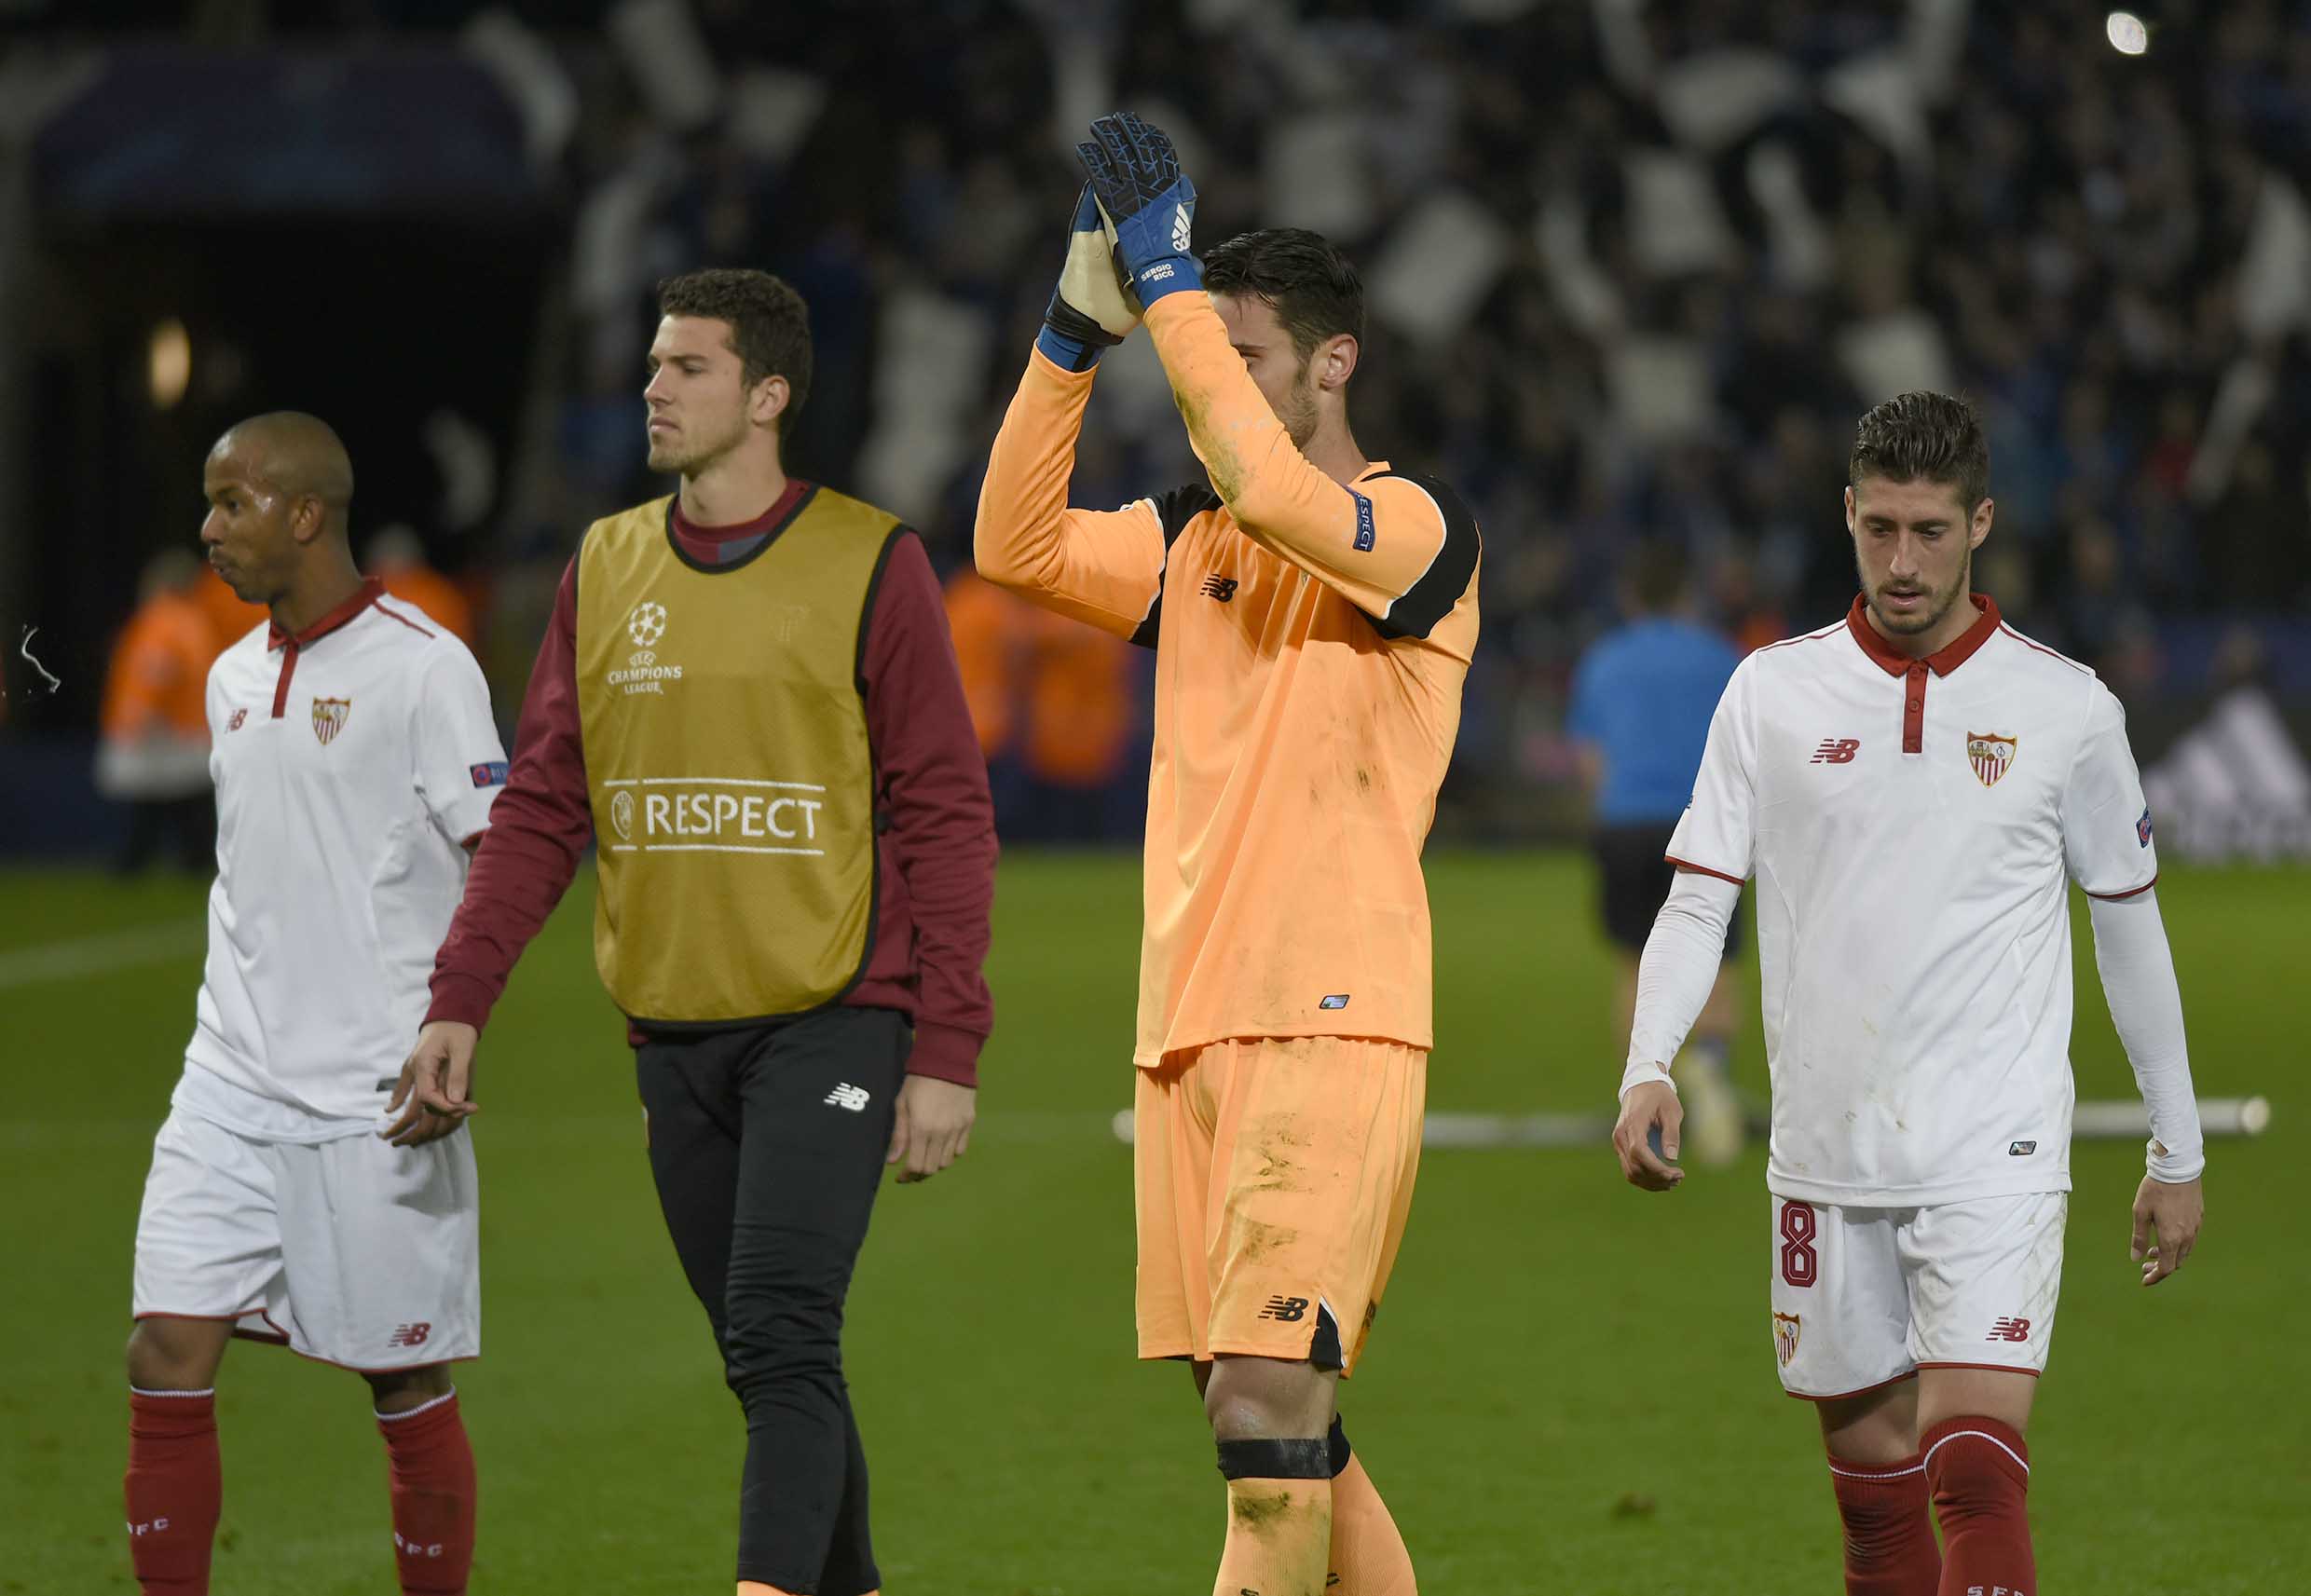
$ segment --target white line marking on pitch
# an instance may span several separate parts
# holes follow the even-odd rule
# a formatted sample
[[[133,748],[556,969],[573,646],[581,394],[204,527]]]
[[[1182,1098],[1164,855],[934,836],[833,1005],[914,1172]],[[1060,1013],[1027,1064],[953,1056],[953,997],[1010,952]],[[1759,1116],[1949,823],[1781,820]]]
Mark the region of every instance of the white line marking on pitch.
[[[97,934],[0,952],[0,990],[70,979],[158,962],[200,950],[205,942],[205,921],[186,920]]]

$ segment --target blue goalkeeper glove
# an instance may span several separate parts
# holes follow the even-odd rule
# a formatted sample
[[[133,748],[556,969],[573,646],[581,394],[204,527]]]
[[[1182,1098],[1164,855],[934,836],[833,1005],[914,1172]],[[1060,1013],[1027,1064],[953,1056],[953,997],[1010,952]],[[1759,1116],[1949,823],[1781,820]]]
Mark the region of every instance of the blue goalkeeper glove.
[[[1115,249],[1143,307],[1170,293],[1201,289],[1200,267],[1190,249],[1196,189],[1181,171],[1173,145],[1166,133],[1127,112],[1097,119],[1091,126],[1092,141],[1076,144],[1077,153],[1088,175],[1090,190],[1114,229]]]
[[[1140,306],[1130,298],[1108,239],[1089,184],[1081,192],[1072,225],[1067,261],[1045,314],[1045,325],[1037,339],[1037,348],[1063,369],[1079,372],[1093,366],[1104,348],[1115,345],[1140,321]]]

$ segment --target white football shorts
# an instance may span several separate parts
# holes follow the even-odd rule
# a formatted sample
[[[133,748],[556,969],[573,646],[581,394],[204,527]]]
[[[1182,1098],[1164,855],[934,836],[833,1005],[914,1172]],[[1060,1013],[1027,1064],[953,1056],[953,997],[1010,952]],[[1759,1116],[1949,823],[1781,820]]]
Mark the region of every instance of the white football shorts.
[[[1819,1400],[1857,1395],[1931,1367],[1977,1367],[2041,1373],[2045,1365],[2058,1297],[2068,1194],[2045,1193],[1990,1197],[1912,1208],[1847,1207],[1771,1197],[1771,1297],[1773,1345],[1784,1387],[1792,1396]]]
[[[457,1134],[413,1148],[394,1148],[369,1132],[309,1143],[253,1139],[181,1108],[174,1108],[157,1134],[136,1236],[132,1307],[136,1318],[162,1316],[235,1321],[235,1334],[290,1346],[305,1356],[362,1371],[385,1372],[479,1356],[478,1178],[471,1135]]]

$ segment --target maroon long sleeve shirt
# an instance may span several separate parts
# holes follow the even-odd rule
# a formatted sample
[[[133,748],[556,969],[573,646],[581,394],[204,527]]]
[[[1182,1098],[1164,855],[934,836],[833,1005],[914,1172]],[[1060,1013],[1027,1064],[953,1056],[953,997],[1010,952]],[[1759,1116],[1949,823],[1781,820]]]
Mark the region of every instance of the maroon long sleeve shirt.
[[[997,848],[985,768],[963,691],[939,587],[919,539],[906,531],[891,552],[868,624],[865,714],[876,763],[878,806],[891,822],[878,838],[878,922],[868,967],[843,1003],[902,1010],[916,1027],[909,1071],[975,1086],[978,1055],[992,1025],[991,1001],[983,976]],[[524,700],[509,778],[472,863],[463,899],[437,957],[428,1017],[483,1027],[516,961],[566,892],[594,835],[575,673],[576,558],[566,571]],[[765,514],[737,526],[701,529],[675,512],[674,535],[702,563],[719,563],[726,547],[774,534],[800,504],[809,485],[795,481]]]

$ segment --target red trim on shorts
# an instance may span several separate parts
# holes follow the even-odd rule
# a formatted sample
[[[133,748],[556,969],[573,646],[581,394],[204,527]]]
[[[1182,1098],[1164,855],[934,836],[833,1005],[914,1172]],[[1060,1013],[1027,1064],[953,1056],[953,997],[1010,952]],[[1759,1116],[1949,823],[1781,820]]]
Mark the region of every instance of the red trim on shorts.
[[[1679,858],[1672,854],[1664,854],[1664,860],[1678,868],[1702,874],[1741,886],[1745,884],[1742,879],[1713,868]]]
[[[159,1310],[132,1314],[132,1322],[143,1322],[149,1319],[167,1318],[194,1322],[226,1323],[235,1326],[230,1335],[236,1339],[245,1339],[267,1344],[288,1344],[288,1337],[276,1327],[268,1333],[239,1328],[240,1321],[253,1314],[264,1319],[269,1327],[273,1323],[261,1308],[252,1308],[241,1313],[227,1315],[202,1315]]]
[[[262,1344],[281,1346],[308,1360],[365,1375],[403,1374],[422,1369],[478,1360],[480,1355],[475,1353],[392,1367],[364,1367],[344,1363],[295,1347],[286,1331],[282,1330],[263,1307],[254,1307],[237,1315],[195,1315],[156,1310],[131,1316],[136,1323],[150,1318],[173,1318],[202,1322],[223,1322],[236,1324],[232,1338],[248,1340]],[[237,1328],[239,1321],[253,1315],[264,1321],[270,1333]]]
[[[2104,893],[2087,892],[2085,895],[2099,901],[2122,901],[2150,891],[2156,884],[2158,878],[2155,874],[2152,880],[2139,887],[2117,893]]]
[[[1921,1362],[1917,1366],[1920,1370],[1932,1369],[1963,1369],[2025,1374],[2034,1379],[2040,1377],[2040,1371],[2014,1365],[1994,1364],[1973,1362]]]
[[[287,1348],[294,1355],[310,1361],[364,1375],[389,1375],[411,1373],[426,1368],[444,1367],[464,1362],[478,1360],[479,1353],[432,1359],[427,1362],[383,1368],[370,1368],[347,1364],[307,1352],[291,1345]]]
[[[1916,1378],[1917,1368],[1875,1384],[1848,1392],[1834,1394],[1812,1394],[1785,1388],[1785,1395],[1796,1399],[1816,1402],[1845,1400],[1884,1389],[1905,1381]]]

